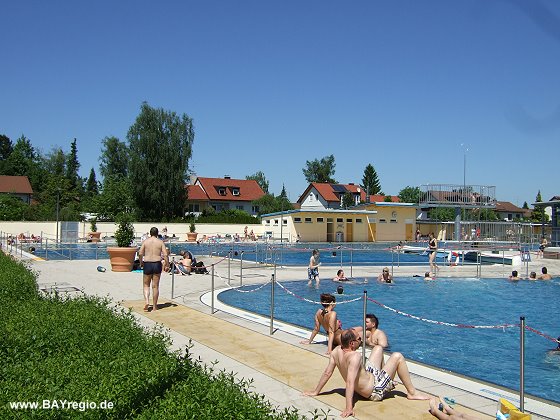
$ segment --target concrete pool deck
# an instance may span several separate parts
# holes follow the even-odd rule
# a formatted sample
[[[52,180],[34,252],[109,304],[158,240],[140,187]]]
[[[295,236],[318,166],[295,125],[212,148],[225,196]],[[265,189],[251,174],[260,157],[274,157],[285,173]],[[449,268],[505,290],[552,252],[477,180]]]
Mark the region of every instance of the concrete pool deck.
[[[270,324],[253,316],[247,316],[221,305],[215,299],[215,314],[202,300],[211,301],[212,275],[175,276],[172,299],[172,275],[162,275],[160,298],[161,311],[144,313],[140,272],[118,273],[111,272],[109,260],[39,261],[30,259],[32,268],[37,271],[39,286],[46,289],[54,287],[58,289],[110,297],[124,306],[132,308],[141,324],[149,327],[159,323],[168,328],[175,349],[183,348],[192,340],[192,354],[207,363],[218,362],[217,368],[235,372],[241,377],[253,379],[253,391],[264,395],[273,404],[282,408],[294,406],[304,415],[310,416],[315,409],[321,418],[338,418],[344,406],[344,384],[339,374],[335,373],[319,397],[302,397],[301,391],[313,389],[327,363],[325,344],[301,345],[301,329],[293,329],[274,323],[275,333],[270,335]],[[454,399],[459,410],[482,419],[495,417],[498,397],[504,396],[518,406],[519,396],[504,389],[418,364],[409,362],[414,385],[425,393],[444,396]],[[356,419],[434,419],[428,412],[428,401],[407,401],[404,387],[400,385],[381,402],[358,399],[355,405]],[[525,397],[525,411],[533,413],[533,419],[560,419],[560,405]],[[244,262],[243,284],[262,284],[270,281],[273,267]],[[215,263],[215,289],[227,287],[228,265],[222,258],[199,256],[208,265]],[[305,267],[276,269],[276,280],[283,281],[302,279],[306,277]],[[475,277],[476,267],[448,267],[441,267],[439,275],[446,277]],[[529,263],[529,270],[538,272],[545,265],[553,276],[560,274],[560,260],[539,259]],[[482,266],[483,277],[506,277],[511,273],[512,266]],[[422,275],[427,266],[393,268],[395,276]],[[352,267],[353,277],[371,277],[380,271],[380,267]],[[239,285],[240,277],[239,263],[232,260],[229,272],[233,286]],[[324,267],[321,272],[327,282],[334,275],[335,269]],[[106,267],[106,273],[95,270],[98,265]],[[524,266],[516,268],[524,276],[526,271]],[[350,269],[344,266],[346,274],[350,275]]]

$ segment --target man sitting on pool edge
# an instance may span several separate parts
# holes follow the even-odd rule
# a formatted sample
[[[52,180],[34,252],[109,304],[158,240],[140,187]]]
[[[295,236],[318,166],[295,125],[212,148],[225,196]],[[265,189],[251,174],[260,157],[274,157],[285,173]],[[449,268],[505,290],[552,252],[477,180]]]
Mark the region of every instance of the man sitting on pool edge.
[[[357,336],[352,329],[343,331],[341,338],[341,345],[335,348],[331,353],[328,364],[320,379],[314,391],[305,391],[302,395],[311,396],[318,395],[331,377],[336,366],[346,383],[345,395],[346,407],[340,416],[345,417],[354,415],[353,408],[354,391],[363,397],[375,401],[381,401],[386,393],[392,390],[396,386],[392,380],[397,373],[406,390],[408,400],[429,400],[430,397],[416,390],[412,382],[405,358],[401,353],[393,352],[381,370],[381,364],[383,357],[383,349],[380,345],[373,348],[369,358],[364,367],[361,353],[355,350],[361,345],[361,337]]]

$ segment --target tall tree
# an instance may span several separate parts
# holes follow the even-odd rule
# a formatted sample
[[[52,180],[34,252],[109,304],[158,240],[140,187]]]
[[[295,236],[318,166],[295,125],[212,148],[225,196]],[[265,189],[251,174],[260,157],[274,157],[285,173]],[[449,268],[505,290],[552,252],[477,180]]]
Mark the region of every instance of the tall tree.
[[[279,197],[283,198],[288,199],[288,197],[285,187],[284,183],[280,194]]]
[[[100,158],[100,170],[103,178],[108,178],[112,176],[123,177],[128,177],[129,153],[128,146],[115,137],[105,137],[102,141],[102,145],[103,145]]]
[[[314,182],[321,183],[338,183],[333,177],[335,172],[335,158],[332,154],[329,156],[325,156],[320,160],[316,159],[312,161],[306,161],[306,168],[303,168],[303,173],[308,183]]]
[[[4,163],[3,170],[5,175],[22,176],[28,176],[34,192],[38,191],[42,182],[41,175],[39,155],[32,146],[30,140],[23,135],[16,141],[12,151]]]
[[[400,191],[398,195],[399,199],[404,203],[413,203],[417,204],[419,203],[420,195],[420,191],[419,187],[413,187],[407,186]]]
[[[543,206],[535,206],[531,214],[531,221],[539,223],[544,222],[548,222],[549,218],[549,217],[545,212],[545,207]],[[542,198],[540,190],[539,190],[534,203],[538,203],[543,201]]]
[[[130,158],[129,175],[132,186],[132,191],[141,219],[162,220],[184,215],[186,193],[185,182],[188,175],[188,162],[191,157],[194,134],[192,119],[186,113],[179,116],[174,112],[167,111],[150,107],[147,103],[143,103],[138,117],[127,133],[130,151]]]
[[[255,180],[259,185],[263,191],[267,194],[269,193],[269,183],[265,176],[265,174],[261,171],[259,171],[254,174],[246,177],[247,180]]]
[[[0,175],[4,175],[4,166],[6,161],[13,150],[13,145],[11,141],[8,137],[4,135],[0,135]]]
[[[81,180],[78,173],[80,166],[77,155],[77,141],[75,137],[71,144],[71,149],[66,161],[66,179],[68,180],[70,189],[73,191],[77,191],[82,188],[78,188],[78,184],[81,184]]]
[[[99,188],[95,173],[94,168],[91,168],[89,176],[86,183],[86,195],[87,195],[91,197],[98,195],[99,191]]]
[[[364,170],[361,187],[365,190],[366,194],[373,195],[379,194],[383,195],[380,182],[377,173],[372,164],[368,164]]]

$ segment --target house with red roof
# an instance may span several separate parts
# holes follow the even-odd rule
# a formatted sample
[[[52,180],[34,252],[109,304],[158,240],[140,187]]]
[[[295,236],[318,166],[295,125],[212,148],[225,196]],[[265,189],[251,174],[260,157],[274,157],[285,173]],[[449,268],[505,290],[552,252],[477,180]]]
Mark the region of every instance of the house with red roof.
[[[31,185],[27,176],[14,176],[0,175],[0,194],[11,194],[25,202],[25,203],[30,204],[33,196],[33,191]]]
[[[510,202],[504,201],[497,201],[496,206],[494,210],[497,215],[499,220],[511,221],[516,220],[521,221],[525,217],[530,217],[531,210],[524,209],[517,206]]]
[[[341,209],[343,197],[347,193],[351,194],[355,206],[364,203],[385,202],[389,196],[391,201],[397,203],[401,200],[396,196],[372,195],[367,196],[363,188],[353,183],[345,184],[317,183],[313,181],[306,189],[297,201],[302,209]]]
[[[188,213],[199,214],[206,209],[213,208],[216,212],[232,209],[242,210],[254,216],[258,214],[259,208],[252,203],[266,194],[255,180],[247,180],[233,179],[227,175],[221,178],[197,177],[193,184],[186,186],[188,197],[186,203]]]

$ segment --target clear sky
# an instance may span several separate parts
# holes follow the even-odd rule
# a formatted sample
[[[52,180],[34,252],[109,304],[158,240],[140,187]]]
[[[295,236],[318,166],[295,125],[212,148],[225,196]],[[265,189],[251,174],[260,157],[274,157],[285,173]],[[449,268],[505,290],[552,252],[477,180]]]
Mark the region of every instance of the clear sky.
[[[532,203],[540,189],[544,200],[560,194],[558,170],[560,126],[560,1],[554,0],[365,0],[341,1],[319,0],[207,0],[195,1],[99,0],[94,2],[22,0],[3,3],[0,30],[0,131],[14,142],[23,134],[44,153],[57,146],[67,152],[76,137],[81,176],[87,176],[93,166],[98,176],[101,140],[108,135],[124,140],[143,103],[193,117],[196,131],[191,166],[198,176],[242,178],[263,170],[273,194],[279,194],[284,183],[291,200],[295,201],[308,185],[302,171],[307,161],[334,154],[336,165],[334,177],[340,183],[360,183],[367,163],[375,167],[385,194],[397,194],[403,187],[425,184],[462,184],[464,173],[467,184],[496,186],[497,200]]]

